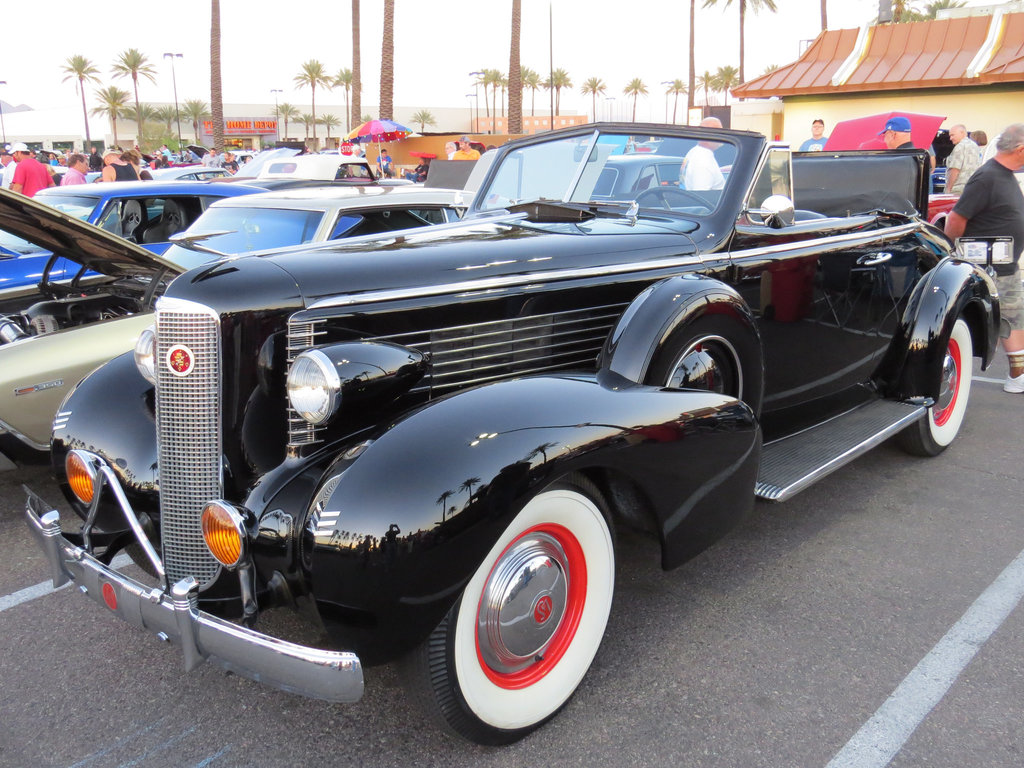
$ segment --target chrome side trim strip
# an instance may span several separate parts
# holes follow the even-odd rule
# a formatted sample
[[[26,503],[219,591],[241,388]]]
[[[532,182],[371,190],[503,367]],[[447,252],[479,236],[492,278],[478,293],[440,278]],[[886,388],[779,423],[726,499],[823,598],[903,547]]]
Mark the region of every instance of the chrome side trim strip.
[[[186,672],[207,661],[251,679],[282,690],[328,701],[350,703],[361,699],[364,685],[360,659],[350,652],[324,650],[296,644],[263,634],[229,622],[197,609],[198,585],[193,577],[182,578],[168,589],[150,588],[107,566],[63,537],[57,512],[27,488],[28,495],[24,512],[26,523],[49,562],[54,588],[74,580],[83,593],[130,624],[149,631],[162,640],[175,642],[182,647]]]
[[[550,281],[580,279],[685,267],[704,263],[700,253],[626,264],[614,264],[578,269],[554,270],[463,281],[434,286],[375,291],[328,298],[313,303],[306,310],[313,310],[335,307],[344,307],[458,293],[463,294],[498,290]],[[840,250],[862,243],[898,238],[918,230],[921,224],[913,222],[883,229],[852,233],[751,249],[720,255],[732,260],[781,255],[809,250],[827,251]]]
[[[3,420],[0,420],[0,434],[7,433],[26,445],[38,451],[49,451],[50,447],[49,443],[43,444],[37,442],[25,435]]]

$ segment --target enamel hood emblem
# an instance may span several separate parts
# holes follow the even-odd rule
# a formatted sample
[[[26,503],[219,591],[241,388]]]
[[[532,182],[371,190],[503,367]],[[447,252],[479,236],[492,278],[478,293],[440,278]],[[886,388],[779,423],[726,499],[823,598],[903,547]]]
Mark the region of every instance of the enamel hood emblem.
[[[183,345],[175,345],[170,348],[166,355],[166,361],[168,369],[175,375],[181,377],[189,376],[194,367],[195,360],[194,355],[190,349]]]

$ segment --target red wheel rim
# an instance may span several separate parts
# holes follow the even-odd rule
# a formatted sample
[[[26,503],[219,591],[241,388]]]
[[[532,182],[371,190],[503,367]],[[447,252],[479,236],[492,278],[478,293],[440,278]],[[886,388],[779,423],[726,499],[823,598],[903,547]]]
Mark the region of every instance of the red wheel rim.
[[[565,527],[555,524],[542,524],[531,528],[521,534],[509,544],[495,562],[495,568],[505,554],[521,540],[537,533],[543,533],[556,539],[563,549],[568,564],[566,605],[558,627],[543,652],[543,656],[525,668],[513,673],[503,673],[496,671],[485,662],[478,639],[476,645],[477,660],[486,677],[498,687],[511,690],[523,689],[535,684],[555,668],[571,645],[579,626],[586,600],[587,582],[586,560],[582,548],[574,535]],[[477,621],[479,621],[481,606],[477,606]]]

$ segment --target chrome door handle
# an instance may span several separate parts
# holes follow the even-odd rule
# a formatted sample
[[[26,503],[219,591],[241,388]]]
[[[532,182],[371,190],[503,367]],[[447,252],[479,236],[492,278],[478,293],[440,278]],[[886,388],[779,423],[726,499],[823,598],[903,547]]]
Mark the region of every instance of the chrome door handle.
[[[874,254],[866,254],[858,257],[856,263],[861,266],[875,266],[890,261],[893,257],[891,252],[879,252]]]

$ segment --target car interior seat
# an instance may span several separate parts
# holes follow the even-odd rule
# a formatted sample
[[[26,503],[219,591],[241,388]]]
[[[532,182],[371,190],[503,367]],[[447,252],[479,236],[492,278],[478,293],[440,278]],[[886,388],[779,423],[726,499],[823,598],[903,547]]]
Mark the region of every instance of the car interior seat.
[[[185,218],[182,210],[178,203],[169,199],[164,201],[163,209],[160,217],[143,230],[140,242],[148,244],[166,242],[170,236],[185,229]]]

